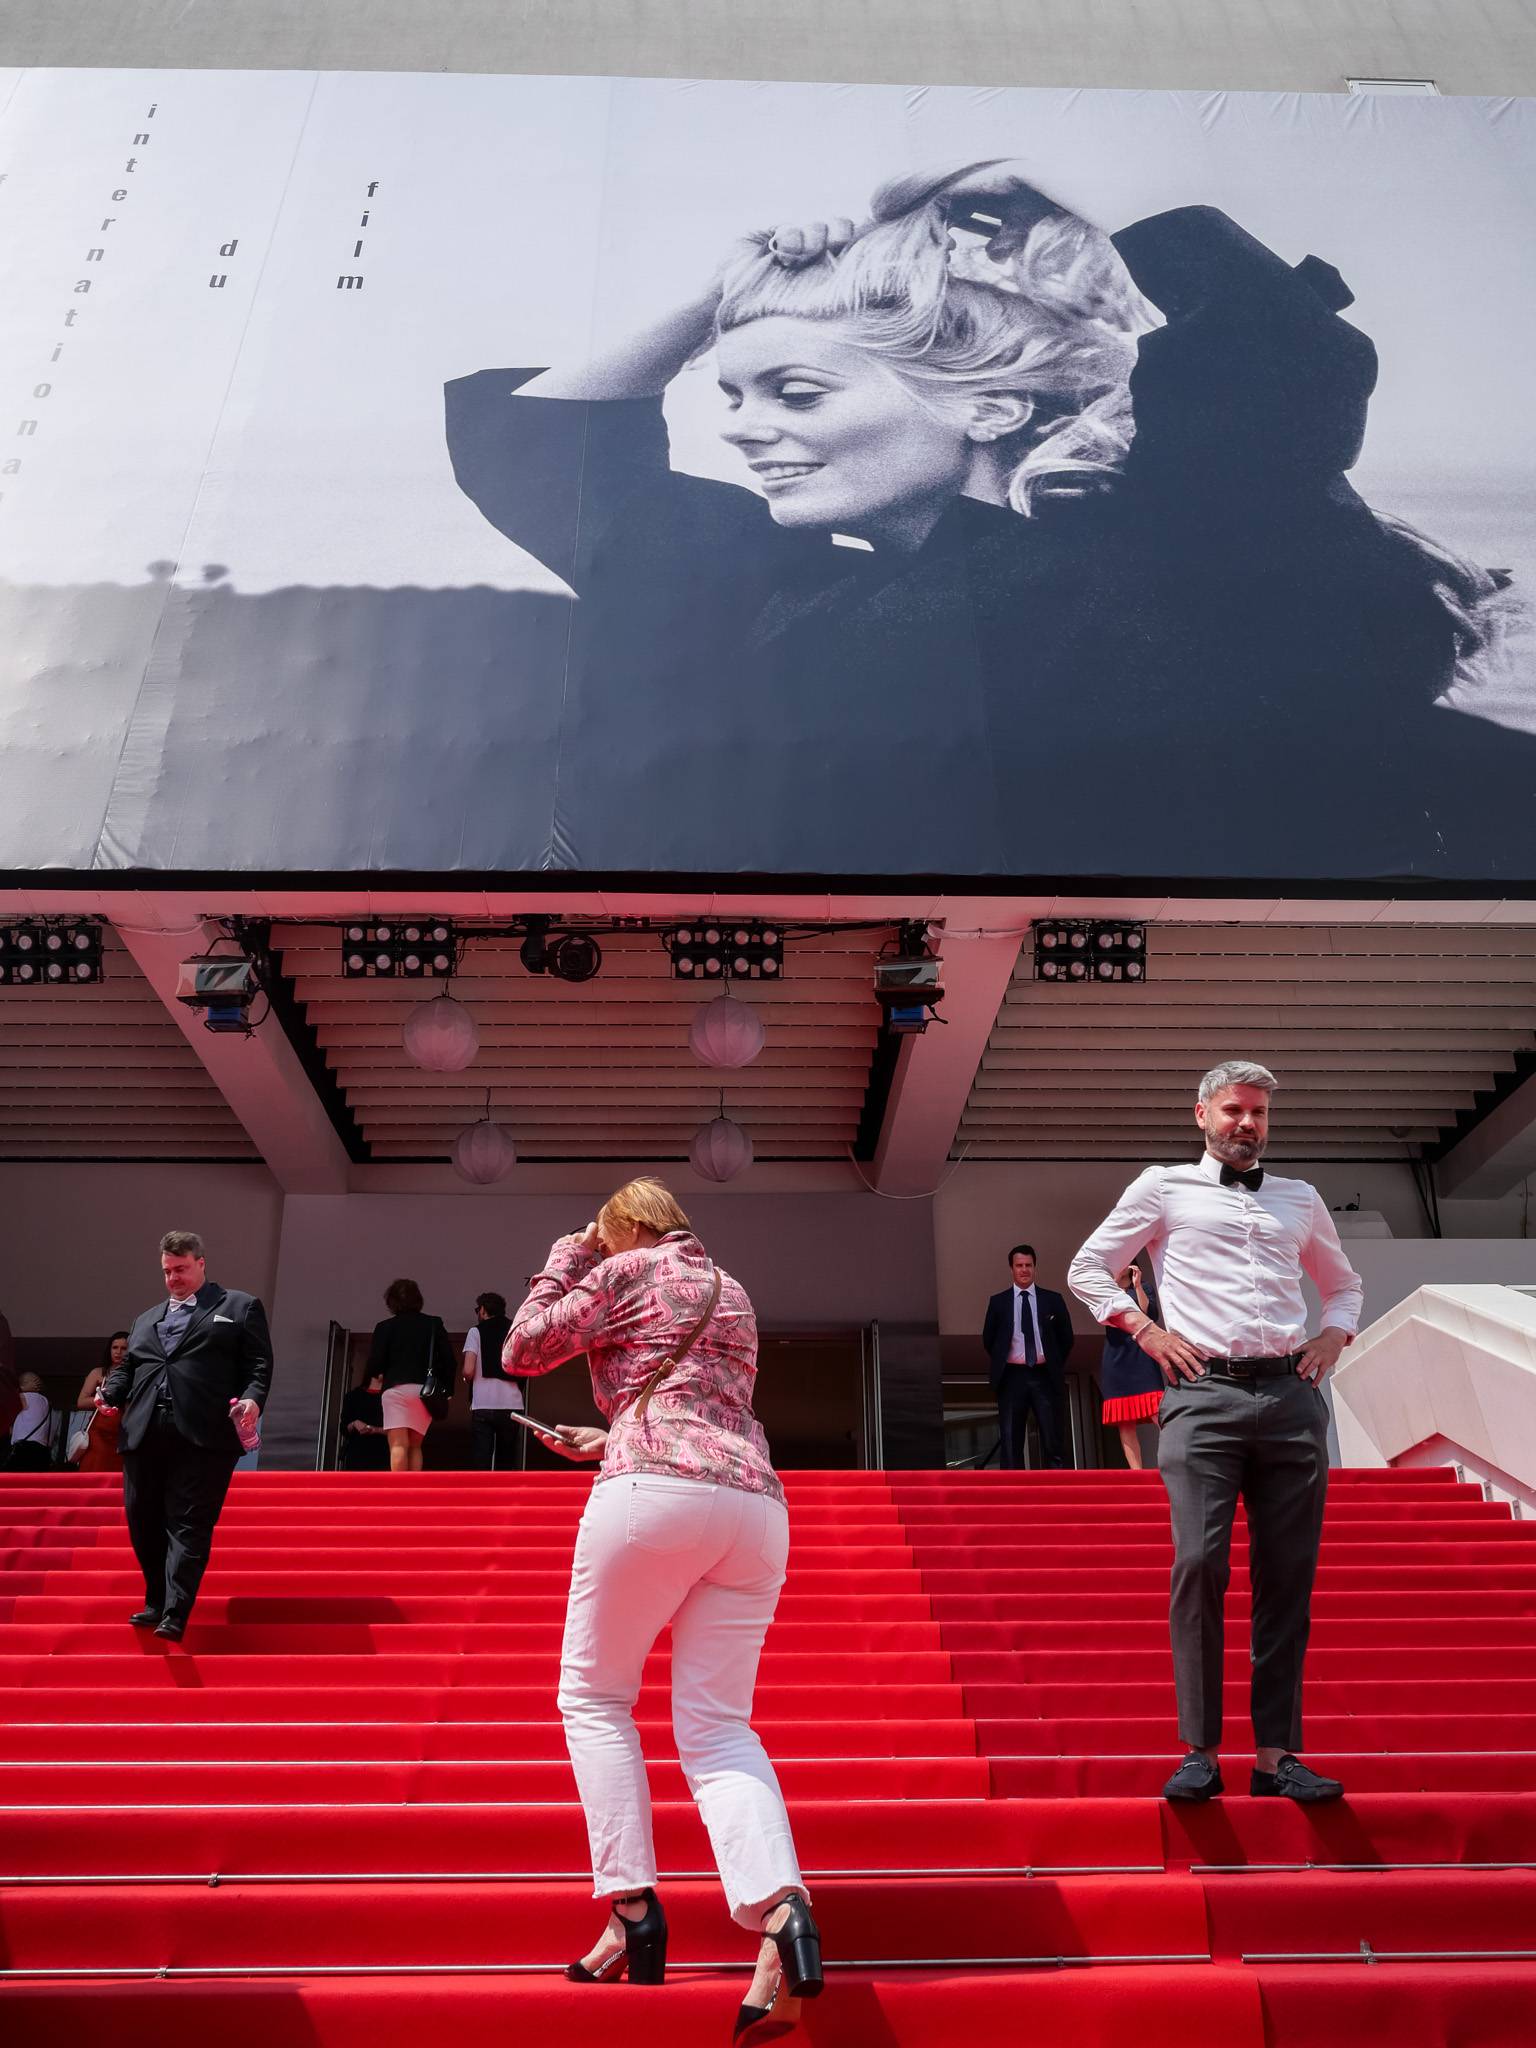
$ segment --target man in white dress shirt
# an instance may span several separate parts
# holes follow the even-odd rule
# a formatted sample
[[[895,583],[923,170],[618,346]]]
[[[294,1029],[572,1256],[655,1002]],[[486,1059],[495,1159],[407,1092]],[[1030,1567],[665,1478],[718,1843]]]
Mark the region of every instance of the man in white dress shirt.
[[[1164,1789],[1167,1798],[1202,1801],[1220,1793],[1224,1607],[1235,1505],[1241,1493],[1248,1521],[1252,1600],[1251,1707],[1257,1755],[1250,1791],[1309,1803],[1340,1797],[1343,1787],[1299,1762],[1303,1668],[1327,1480],[1327,1407],[1319,1385],[1357,1329],[1363,1291],[1322,1199],[1309,1183],[1267,1174],[1258,1163],[1267,1145],[1273,1074],[1252,1062],[1228,1061],[1202,1077],[1194,1114],[1206,1145],[1198,1163],[1146,1169],[1073,1259],[1068,1284],[1100,1322],[1124,1328],[1161,1367],[1170,1389],[1161,1407],[1159,1464],[1170,1502],[1175,1553],[1170,1619],[1180,1730],[1189,1752]],[[1144,1245],[1151,1249],[1166,1327],[1153,1323],[1116,1284],[1115,1276]],[[1302,1274],[1316,1284],[1322,1301],[1321,1329],[1308,1340]]]

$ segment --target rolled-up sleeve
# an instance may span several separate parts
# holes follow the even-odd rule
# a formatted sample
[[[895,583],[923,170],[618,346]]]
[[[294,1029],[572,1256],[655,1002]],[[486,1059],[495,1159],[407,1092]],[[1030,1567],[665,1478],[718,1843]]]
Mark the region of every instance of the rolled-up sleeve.
[[[1154,1167],[1146,1169],[1125,1191],[1111,1213],[1083,1244],[1071,1262],[1067,1279],[1071,1290],[1101,1324],[1139,1304],[1117,1283],[1117,1276],[1142,1249],[1156,1249],[1165,1234],[1162,1168]]]
[[[1344,1254],[1334,1221],[1322,1197],[1314,1189],[1311,1233],[1300,1255],[1302,1267],[1319,1291],[1322,1306],[1321,1327],[1341,1330],[1351,1337],[1357,1333],[1363,1304],[1363,1282]]]

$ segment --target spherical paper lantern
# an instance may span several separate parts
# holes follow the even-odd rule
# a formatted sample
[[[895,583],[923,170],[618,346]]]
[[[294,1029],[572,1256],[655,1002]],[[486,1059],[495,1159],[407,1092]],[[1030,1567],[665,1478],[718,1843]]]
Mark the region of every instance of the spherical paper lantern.
[[[402,1030],[402,1041],[408,1057],[419,1067],[436,1072],[457,1072],[469,1066],[479,1049],[479,1031],[473,1016],[466,1007],[446,993],[418,1004],[409,1012]]]
[[[452,1162],[456,1172],[464,1179],[476,1185],[490,1185],[502,1179],[516,1163],[516,1151],[511,1132],[485,1118],[463,1130],[454,1144]]]
[[[696,1009],[689,1027],[689,1044],[696,1057],[707,1066],[717,1069],[739,1069],[751,1063],[762,1050],[766,1034],[762,1019],[754,1008],[728,995],[722,995]]]
[[[747,1132],[731,1118],[721,1114],[700,1128],[692,1141],[690,1155],[694,1170],[703,1178],[715,1182],[728,1182],[752,1165],[753,1147]]]

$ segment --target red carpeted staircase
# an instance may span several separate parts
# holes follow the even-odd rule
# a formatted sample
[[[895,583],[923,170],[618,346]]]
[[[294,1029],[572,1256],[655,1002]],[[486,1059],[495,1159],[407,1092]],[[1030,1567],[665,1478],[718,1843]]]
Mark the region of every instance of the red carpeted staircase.
[[[792,1569],[762,1669],[756,1721],[781,1772],[832,1966],[825,1998],[804,2010],[804,2038],[822,2048],[917,2048],[1030,2039],[1133,2048],[1529,2045],[1536,2032],[1536,1532],[1443,1471],[1334,1475],[1307,1690],[1310,1760],[1347,1780],[1344,1805],[1310,1812],[1246,1797],[1246,1589],[1241,1536],[1230,1609],[1228,1797],[1207,1809],[1168,1809],[1156,1793],[1177,1752],[1166,1628],[1167,1512],[1155,1474],[791,1474]],[[752,1946],[727,1920],[667,1727],[664,1644],[641,1702],[676,1967],[662,1990],[566,1985],[556,1967],[591,1943],[598,1924],[553,1697],[570,1546],[588,1479],[578,1475],[266,1475],[236,1480],[187,1642],[168,1648],[126,1626],[139,1592],[112,1480],[0,1478],[0,2035],[11,2048],[422,2048],[422,2043],[725,2048]]]

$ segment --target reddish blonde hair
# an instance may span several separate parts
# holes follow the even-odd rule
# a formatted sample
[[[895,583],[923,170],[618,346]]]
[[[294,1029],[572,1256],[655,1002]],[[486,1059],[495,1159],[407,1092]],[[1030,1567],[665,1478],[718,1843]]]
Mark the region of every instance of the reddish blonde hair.
[[[602,1207],[597,1218],[599,1236],[606,1241],[612,1227],[647,1228],[660,1236],[672,1231],[690,1229],[689,1219],[665,1184],[655,1176],[641,1176],[621,1186]]]

